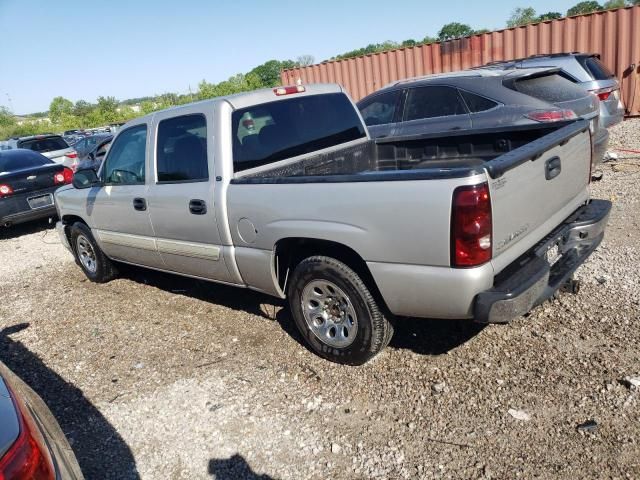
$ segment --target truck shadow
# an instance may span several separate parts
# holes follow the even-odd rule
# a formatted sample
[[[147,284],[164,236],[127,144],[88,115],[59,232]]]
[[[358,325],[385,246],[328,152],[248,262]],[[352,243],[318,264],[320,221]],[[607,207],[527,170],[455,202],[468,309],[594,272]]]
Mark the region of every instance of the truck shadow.
[[[46,235],[50,231],[54,231],[54,223],[49,223],[49,219],[38,220],[24,223],[8,227],[0,226],[0,240],[5,240],[17,238],[22,236],[41,232]]]
[[[286,333],[307,349],[307,346],[294,323],[285,301],[254,291],[197,280],[161,272],[122,265],[121,276],[138,283],[143,283],[163,290],[220,305],[278,322]],[[406,349],[425,355],[441,355],[467,342],[483,330],[484,325],[475,323],[471,320],[445,320],[401,317],[396,319],[394,336],[390,344],[391,348]]]
[[[27,322],[0,329],[0,360],[4,363],[39,395],[47,405],[70,442],[84,476],[88,479],[138,479],[139,477],[133,455],[129,447],[115,429],[83,394],[81,390],[65,380],[45,365],[39,357],[28,350],[21,342],[11,339],[10,335],[30,327]]]
[[[469,319],[457,320],[449,320],[401,317],[397,319],[394,326],[396,331],[389,345],[394,348],[409,349],[419,354],[430,355],[439,355],[444,354],[465,343],[477,335],[484,329],[485,325],[476,323]]]
[[[216,480],[275,480],[275,478],[265,474],[258,474],[253,471],[245,459],[240,454],[236,454],[227,459],[210,459],[208,466],[208,473]]]

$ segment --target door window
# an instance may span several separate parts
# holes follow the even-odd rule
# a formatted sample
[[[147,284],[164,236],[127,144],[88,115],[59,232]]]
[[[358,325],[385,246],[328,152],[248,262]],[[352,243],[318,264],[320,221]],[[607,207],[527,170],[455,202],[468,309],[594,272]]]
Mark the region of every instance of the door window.
[[[145,180],[145,160],[147,129],[146,125],[139,125],[127,129],[120,134],[115,140],[105,161],[105,167],[103,170],[103,176],[105,184],[114,185],[127,185],[144,184]]]
[[[466,103],[471,113],[476,113],[486,111],[491,109],[497,106],[497,103],[484,97],[463,90],[459,90]]]
[[[393,91],[377,95],[358,105],[359,108],[366,125],[371,126],[386,124],[393,122],[398,99],[401,91],[399,90]]]
[[[156,155],[157,161],[157,183],[170,182],[186,182],[207,181],[209,177],[208,170],[206,136],[206,121],[204,116],[200,114],[193,114],[162,120],[158,126]]]
[[[407,100],[407,105],[405,109],[405,121],[466,114],[467,112],[457,91],[455,88],[444,86],[429,86],[410,89]]]

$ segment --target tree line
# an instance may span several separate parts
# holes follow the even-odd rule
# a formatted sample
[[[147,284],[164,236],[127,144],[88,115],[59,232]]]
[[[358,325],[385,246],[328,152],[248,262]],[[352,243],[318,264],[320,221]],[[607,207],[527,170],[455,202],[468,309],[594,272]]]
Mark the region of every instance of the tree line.
[[[49,111],[31,115],[29,120],[19,122],[6,107],[0,106],[0,139],[41,133],[45,131],[58,132],[71,129],[96,127],[124,121],[158,110],[195,101],[262,88],[277,86],[280,82],[280,72],[285,69],[310,65],[315,62],[312,55],[303,55],[294,60],[270,60],[246,73],[239,73],[219,83],[210,83],[203,79],[198,85],[196,91],[185,94],[169,93],[120,101],[110,96],[98,98],[96,103],[79,100],[75,102],[60,96],[53,99],[49,107]],[[474,29],[469,25],[457,22],[450,22],[442,27],[435,37],[427,35],[422,40],[408,39],[401,42],[389,41],[372,44],[332,57],[332,60],[344,59],[398,48],[422,45],[488,32],[488,29]],[[517,7],[506,21],[507,28],[561,18],[561,13],[552,11],[539,14],[531,7]],[[603,4],[593,0],[579,2],[568,10],[565,15],[570,16],[640,4],[640,0],[608,0]],[[50,123],[45,123],[39,120],[48,115]],[[139,109],[133,107],[138,105]]]

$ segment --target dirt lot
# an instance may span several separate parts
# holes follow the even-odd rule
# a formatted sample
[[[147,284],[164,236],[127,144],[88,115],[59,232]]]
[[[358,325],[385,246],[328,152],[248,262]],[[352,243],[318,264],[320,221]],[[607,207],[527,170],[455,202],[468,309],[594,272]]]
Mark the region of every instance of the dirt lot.
[[[578,275],[584,285],[578,296],[565,294],[506,326],[479,327],[467,321],[399,320],[391,346],[370,364],[359,368],[338,366],[319,359],[304,348],[285,309],[271,299],[255,293],[141,270],[126,269],[122,278],[102,286],[88,282],[46,223],[4,231],[0,246],[0,358],[41,394],[61,423],[88,478],[130,479],[139,478],[293,479],[322,478],[640,478],[640,393],[625,383],[624,377],[640,375],[640,191],[640,155],[628,154],[621,161],[604,165],[604,180],[593,185],[593,196],[615,201],[606,240]],[[640,121],[617,126],[611,141],[614,147],[640,149]],[[598,428],[590,432],[577,431],[577,425],[595,419]]]

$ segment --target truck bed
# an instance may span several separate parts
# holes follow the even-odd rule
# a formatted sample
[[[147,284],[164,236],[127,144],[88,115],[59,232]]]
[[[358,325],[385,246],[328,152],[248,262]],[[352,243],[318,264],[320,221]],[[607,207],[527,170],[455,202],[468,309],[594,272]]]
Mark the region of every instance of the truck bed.
[[[468,131],[461,131],[405,137],[396,137],[365,141],[354,146],[344,147],[324,153],[279,162],[237,176],[231,183],[266,183],[366,181],[463,177],[483,172],[486,167],[493,178],[501,166],[516,163],[517,159],[529,159],[563,141],[574,132],[578,133],[588,127],[585,122],[576,122],[505,127]],[[501,157],[499,162],[490,162]]]

